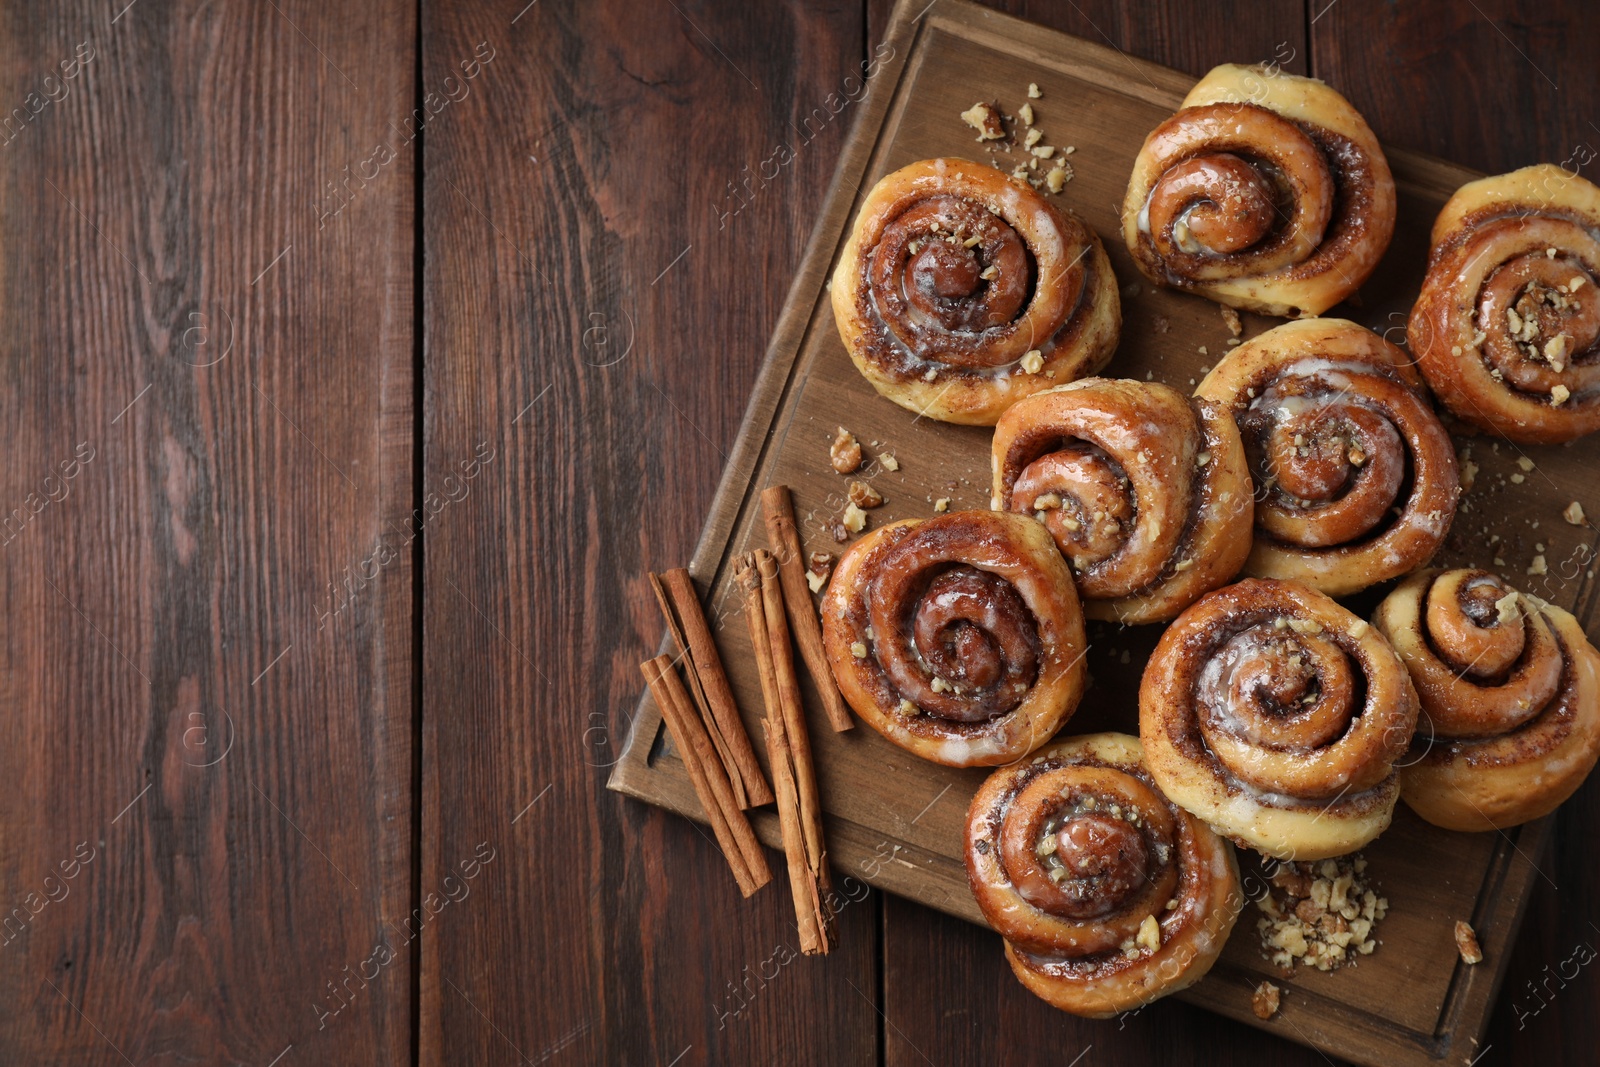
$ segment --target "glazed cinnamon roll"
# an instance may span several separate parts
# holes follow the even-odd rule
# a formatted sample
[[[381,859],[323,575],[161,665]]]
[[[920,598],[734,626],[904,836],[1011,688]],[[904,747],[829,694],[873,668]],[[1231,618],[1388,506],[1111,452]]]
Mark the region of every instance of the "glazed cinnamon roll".
[[[1228,582],[1244,563],[1251,544],[1252,488],[1240,434],[1230,414],[1211,400],[1190,400],[1163,384],[1093,377],[1029,397],[1010,408],[998,421],[992,446],[993,484],[991,507],[1040,518],[1072,566],[1088,617],[1130,623],[1168,620],[1206,592]]]
[[[1202,381],[1195,395],[1223,405],[1238,421],[1256,482],[1256,539],[1243,573],[1254,576],[1297,580],[1337,597],[1407,573],[1428,562],[1448,533],[1461,491],[1451,438],[1429,406],[1418,377],[1397,348],[1355,323],[1334,318],[1285,323],[1232,350]]]
[[[1390,243],[1396,214],[1395,186],[1383,152],[1365,120],[1342,96],[1318,80],[1230,64],[1213,68],[1185,97],[1181,110],[1149,134],[1137,158],[1122,208],[1123,237],[1141,272],[1153,282],[1198,293],[1224,304],[1289,318],[1318,315],[1352,294],[1368,277]]]
[[[987,165],[949,158],[920,161],[886,176],[866,195],[830,285],[839,334],[857,367],[880,394],[917,413],[947,422],[992,425],[1006,407],[1025,395],[1093,373],[1107,362],[1119,336],[1121,317],[1117,284],[1100,240],[1082,220]]]
[[[1086,683],[1084,624],[1070,572],[1044,527],[1030,518],[982,511],[962,511],[923,521],[905,520],[873,531],[850,546],[837,565],[821,606],[825,649],[842,694],[860,716],[892,742],[926,759],[952,766],[994,765],[1017,759],[1048,741],[1076,708]]]
[[[1140,731],[1148,767],[1167,796],[1237,842],[1276,858],[1309,861],[1345,854],[1371,841],[1388,826],[1401,787],[1395,761],[1405,752],[1417,720],[1417,698],[1405,668],[1381,633],[1324,595],[1297,583],[1248,579],[1203,597],[1168,628],[1146,667],[1140,691]]]
[[[1523,443],[1561,443],[1600,428],[1600,187],[1548,163],[1469,183],[1452,195],[1433,226],[1429,270],[1409,321],[1408,340],[1430,387],[1453,413],[1483,430]]]
[[[1104,733],[1065,740],[1026,762],[994,772],[974,797],[967,816],[965,850],[970,887],[987,921],[1005,939],[1007,958],[1021,983],[1055,1007],[1086,1017],[1107,1017],[1182,989],[1201,979],[1218,956],[1242,908],[1238,869],[1230,845],[1163,795],[1142,763],[1139,740],[1120,733]]]
[[[1372,623],[1387,636],[1411,674],[1421,705],[1421,720],[1402,774],[1402,798],[1427,821],[1449,829],[1476,831],[1513,826],[1552,812],[1582,784],[1600,755],[1600,658],[1571,614],[1515,589],[1487,571],[1422,571],[1401,584],[1379,606]]]

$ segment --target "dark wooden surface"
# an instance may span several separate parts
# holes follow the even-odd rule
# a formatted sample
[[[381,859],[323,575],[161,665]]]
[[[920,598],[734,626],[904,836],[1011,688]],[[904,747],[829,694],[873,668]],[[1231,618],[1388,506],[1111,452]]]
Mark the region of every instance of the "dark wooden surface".
[[[0,663],[0,904],[14,919],[0,951],[0,1064],[600,1064],[1321,1063],[1320,1055],[1181,1005],[1161,1003],[1122,1023],[1084,1023],[1050,1011],[1012,982],[993,936],[919,907],[869,893],[842,914],[840,951],[825,961],[792,959],[792,916],[777,893],[742,903],[702,829],[604,791],[660,627],[642,572],[687,560],[852,114],[801,134],[793,128],[861,62],[887,21],[883,3],[501,2],[198,4],[9,4],[0,14],[0,111],[60,97],[0,135],[0,264],[8,295],[0,380],[0,513],[24,516],[0,536],[0,595],[7,609]],[[1198,74],[1215,61],[1276,59],[1344,90],[1386,140],[1492,171],[1545,159],[1597,171],[1600,13],[1590,5],[1519,0],[1136,5],[1084,1],[1012,7],[1014,13]],[[1567,961],[1600,938],[1599,875],[1587,844],[1600,830],[1600,796],[1591,785],[1564,809],[1480,1063],[1572,1063],[1591,1057],[1600,979]],[[95,51],[70,82],[43,83],[84,41]],[[761,169],[781,140],[796,157],[769,177]]]

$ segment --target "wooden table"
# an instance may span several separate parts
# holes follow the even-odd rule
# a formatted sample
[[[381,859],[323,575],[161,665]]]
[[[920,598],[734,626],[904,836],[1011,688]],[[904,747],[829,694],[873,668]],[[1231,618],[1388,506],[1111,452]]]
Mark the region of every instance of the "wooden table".
[[[793,914],[780,892],[742,902],[703,829],[605,791],[660,625],[643,573],[688,559],[851,115],[803,124],[879,40],[888,3],[498,2],[30,3],[6,8],[0,50],[0,262],[7,292],[0,421],[9,431],[0,477],[0,715],[0,1064],[603,1064],[1320,1063],[1319,1054],[1171,1002],[1114,1023],[1085,1023],[1049,1010],[1011,980],[994,935],[874,891],[840,915],[841,947],[827,960],[792,959]],[[1075,3],[1014,12],[1197,74],[1220,61],[1275,61],[1341,88],[1387,140],[1494,172],[1544,159],[1595,174],[1600,134],[1600,8],[1548,0]],[[1480,1063],[1564,1063],[1590,1056],[1600,979],[1562,964],[1600,937],[1599,792],[1591,785],[1565,808]],[[796,147],[786,167],[765,166],[779,141]]]

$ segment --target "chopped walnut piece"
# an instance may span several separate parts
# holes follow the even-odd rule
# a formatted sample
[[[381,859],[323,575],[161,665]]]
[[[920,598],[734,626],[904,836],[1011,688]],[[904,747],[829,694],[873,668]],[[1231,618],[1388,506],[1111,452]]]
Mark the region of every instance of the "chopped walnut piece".
[[[854,506],[864,509],[876,508],[884,503],[883,495],[869,483],[861,480],[852,480],[848,487],[848,497]]]
[[[1046,185],[1051,193],[1060,193],[1072,176],[1072,170],[1063,164],[1058,164],[1046,174]]]
[[[1256,1017],[1263,1020],[1269,1019],[1275,1015],[1279,1009],[1281,1000],[1281,989],[1269,981],[1263,980],[1254,991],[1252,999],[1252,1010]]]
[[[1042,98],[1042,93],[1036,83],[1030,83],[1028,87],[1027,94],[1030,99],[1037,99]]]
[[[1458,454],[1458,465],[1461,488],[1464,493],[1472,489],[1481,468],[1476,463],[1472,461],[1470,448],[1461,450]]]
[[[1571,394],[1569,388],[1563,384],[1558,384],[1553,386],[1550,392],[1552,406],[1559,406],[1564,403],[1569,399]]]
[[[1035,120],[1034,113],[1031,104],[1025,103],[1018,109],[1018,116],[1025,125],[1032,126]]]
[[[812,552],[808,558],[808,568],[805,574],[808,585],[813,593],[820,592],[827,582],[834,563],[834,557],[828,552]]]
[[[862,450],[858,440],[846,428],[840,427],[830,447],[830,462],[836,473],[849,474],[860,468],[863,459]]]
[[[829,526],[829,532],[837,544],[844,544],[849,541],[850,535],[849,531],[842,522],[836,521]]]
[[[973,105],[969,110],[962,112],[960,117],[969,125],[978,130],[978,141],[1000,140],[1006,135],[998,105],[980,102]]]
[[[1586,525],[1586,516],[1582,505],[1577,501],[1572,501],[1562,513],[1563,519],[1568,523],[1575,526],[1581,526]]]
[[[841,518],[842,525],[852,533],[860,533],[866,528],[868,521],[867,513],[854,503],[850,503],[845,508]]]
[[[934,511],[941,514],[948,512],[951,502],[951,498],[947,497],[943,497],[934,502]]]
[[[1454,926],[1454,936],[1458,951],[1463,962],[1472,965],[1479,963],[1483,958],[1480,946],[1474,930],[1469,923],[1457,920]]]
[[[1020,361],[1021,370],[1030,374],[1037,374],[1043,366],[1042,352],[1037,349],[1027,351]]]
[[[1241,318],[1237,310],[1226,305],[1220,305],[1220,312],[1225,324],[1229,330],[1231,335],[1236,338],[1241,336],[1243,332],[1243,326]]]
[[[899,462],[895,455],[886,452],[880,454],[878,458],[883,467],[890,472],[897,472],[900,468]]]

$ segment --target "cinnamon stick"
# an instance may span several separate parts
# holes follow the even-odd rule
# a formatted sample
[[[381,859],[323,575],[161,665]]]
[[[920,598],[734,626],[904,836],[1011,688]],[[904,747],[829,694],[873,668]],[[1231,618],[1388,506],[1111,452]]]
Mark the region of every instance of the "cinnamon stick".
[[[769,546],[778,563],[784,599],[791,631],[822,701],[825,713],[833,729],[838,733],[852,729],[854,725],[829,667],[819,621],[805,576],[805,566],[794,513],[792,495],[787,485],[774,485],[761,492],[761,502],[767,527]]]
[[[792,897],[796,913],[800,946],[802,954],[826,954],[830,948],[829,916],[823,905],[823,892],[808,858],[793,757],[767,622],[768,617],[761,579],[753,556],[740,557],[735,570],[736,580],[745,593],[747,618],[767,712],[764,722],[773,781],[777,794],[779,819]]]
[[[821,803],[817,788],[807,726],[791,649],[790,638],[776,560],[767,550],[757,550],[754,554],[761,579],[763,602],[780,704],[793,763],[801,820],[809,865],[825,885],[828,879],[821,825]]]
[[[642,671],[688,771],[700,802],[743,896],[748,897],[771,880],[772,875],[759,842],[744,813],[737,806],[729,780],[707,733],[695,713],[668,656],[662,655],[640,665]]]
[[[650,577],[671,631],[687,659],[691,689],[707,731],[725,767],[740,809],[772,803],[775,796],[765,779],[744,724],[689,572],[682,567]]]
[[[712,712],[697,670],[689,653],[690,645],[673,605],[671,597],[660,575],[650,572],[648,578],[670,632],[682,652],[686,676],[703,724],[712,743],[717,752],[720,763],[728,774],[731,788],[738,806],[742,809],[748,808],[750,803],[732,754]]]

